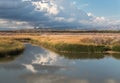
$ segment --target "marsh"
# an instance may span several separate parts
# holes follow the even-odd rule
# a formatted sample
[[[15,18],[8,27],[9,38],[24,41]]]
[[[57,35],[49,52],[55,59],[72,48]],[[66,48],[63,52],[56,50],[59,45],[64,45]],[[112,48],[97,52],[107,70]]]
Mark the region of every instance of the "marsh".
[[[55,82],[62,83],[104,83],[119,83],[120,81],[120,56],[118,55],[98,55],[100,56],[93,54],[78,54],[76,58],[76,56],[73,57],[74,54],[63,54],[60,55],[40,47],[29,44],[25,44],[25,50],[20,56],[13,60],[8,62],[1,62],[0,65],[0,82],[3,83],[57,83]],[[72,55],[72,57],[70,56]]]

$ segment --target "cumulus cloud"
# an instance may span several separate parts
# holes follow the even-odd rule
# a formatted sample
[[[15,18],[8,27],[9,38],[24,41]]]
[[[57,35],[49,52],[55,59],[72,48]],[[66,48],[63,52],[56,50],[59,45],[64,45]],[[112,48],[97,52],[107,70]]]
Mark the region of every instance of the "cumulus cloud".
[[[115,20],[113,24],[111,20],[104,18],[106,17],[98,17],[92,14],[93,13],[88,13],[88,14],[82,10],[76,7],[76,5],[77,1],[63,0],[0,0],[0,19],[5,19],[6,21],[8,20],[8,24],[11,24],[9,23],[10,21],[12,22],[13,20],[13,25],[17,26],[14,23],[21,22],[21,23],[19,26],[23,25],[25,23],[22,23],[22,22],[25,22],[26,25],[29,25],[31,27],[49,27],[54,28],[54,27],[64,28],[71,27],[76,28],[74,27],[80,28],[80,29],[84,27],[85,28],[89,26],[94,27],[103,27],[104,24],[104,27],[109,27],[110,25],[119,27],[119,25],[120,21],[116,21]],[[7,28],[7,25],[6,26]]]
[[[116,30],[120,29],[120,20],[115,20],[106,18],[102,16],[100,17],[93,15],[95,14],[89,13],[88,14],[89,18],[90,16],[89,20],[80,20],[79,22],[82,24],[87,25],[93,28],[93,29],[102,30]]]
[[[33,27],[29,25],[28,22],[22,21],[16,21],[3,19],[0,19],[0,28],[1,26],[0,30],[4,30],[4,28],[7,29],[18,29],[16,28],[22,29],[27,28],[31,28]]]
[[[46,12],[50,14],[57,15],[59,12],[57,5],[52,1],[54,0],[49,1],[51,2],[46,1],[48,2],[37,1],[33,1],[32,3],[35,7],[36,11]]]

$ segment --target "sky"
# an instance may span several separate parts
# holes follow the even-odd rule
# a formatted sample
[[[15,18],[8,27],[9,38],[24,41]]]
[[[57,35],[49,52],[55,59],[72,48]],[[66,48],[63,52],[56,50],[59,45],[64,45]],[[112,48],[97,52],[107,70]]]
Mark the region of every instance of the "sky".
[[[85,29],[94,30],[92,29],[101,30],[105,29],[110,30],[119,30],[120,28],[120,0],[0,0],[0,30],[5,29],[21,29],[38,27],[45,28],[67,29]]]
[[[112,18],[112,16],[114,20],[115,19],[117,18],[120,19],[120,10],[119,12],[120,8],[120,0],[78,0],[78,5],[77,3],[78,7],[79,7],[85,11],[87,12],[91,12],[98,16],[103,16]],[[84,6],[79,6],[79,4],[82,4]],[[115,16],[116,18],[114,18]]]

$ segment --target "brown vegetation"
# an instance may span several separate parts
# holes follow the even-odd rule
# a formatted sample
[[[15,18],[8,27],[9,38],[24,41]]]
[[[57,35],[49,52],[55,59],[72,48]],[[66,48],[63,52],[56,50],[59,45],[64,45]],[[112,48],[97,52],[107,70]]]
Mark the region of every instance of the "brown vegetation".
[[[117,45],[120,45],[120,37],[119,33],[111,33],[113,34],[109,33],[85,33],[73,34],[75,33],[68,34],[64,33],[58,34],[52,34],[46,33],[42,34],[38,33],[21,33],[23,34],[12,33],[11,35],[7,35],[7,34],[2,36],[2,34],[0,37],[5,38],[11,38],[13,40],[25,42],[31,42],[35,44],[40,45],[42,46],[50,49],[64,52],[69,51],[75,51],[80,52],[82,51],[81,47],[83,48],[84,46],[84,52],[88,52],[93,51],[97,52],[102,51],[102,52],[111,51],[114,49],[114,51],[119,51],[119,47],[116,48],[118,49],[115,49]],[[12,34],[12,38],[11,36]]]
[[[13,55],[11,56],[16,55],[20,53],[24,50],[24,45],[21,43],[10,38],[7,38],[3,37],[5,38],[0,38],[0,57],[3,57]]]

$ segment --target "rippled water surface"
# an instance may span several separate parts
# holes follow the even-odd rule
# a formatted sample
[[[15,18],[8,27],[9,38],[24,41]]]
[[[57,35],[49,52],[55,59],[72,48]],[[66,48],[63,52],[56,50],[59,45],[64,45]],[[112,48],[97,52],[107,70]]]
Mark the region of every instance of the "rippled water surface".
[[[0,63],[0,83],[120,83],[120,55],[115,55],[93,54],[63,54],[59,55],[57,54],[42,48],[37,46],[33,46],[29,44],[26,44],[26,49],[23,54],[14,60],[8,63]]]

